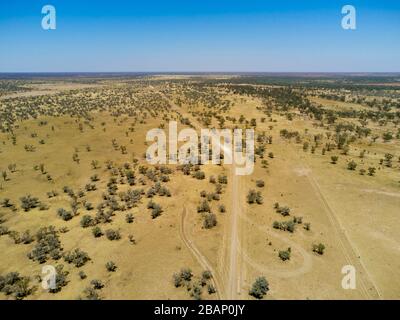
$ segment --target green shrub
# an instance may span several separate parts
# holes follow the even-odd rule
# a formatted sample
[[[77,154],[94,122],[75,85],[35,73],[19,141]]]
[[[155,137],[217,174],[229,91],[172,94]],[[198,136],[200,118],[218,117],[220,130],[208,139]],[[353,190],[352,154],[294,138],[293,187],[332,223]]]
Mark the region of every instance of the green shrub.
[[[325,250],[325,245],[321,243],[317,244],[313,244],[312,250],[320,255],[323,255]]]
[[[97,223],[95,223],[95,219],[94,219],[89,215],[84,215],[81,219],[80,223],[81,227],[86,228],[92,226],[93,226]]]
[[[107,238],[107,239],[112,241],[115,240],[119,240],[121,237],[119,231],[117,230],[107,229],[109,230],[106,230],[105,234]]]
[[[68,252],[64,254],[64,260],[68,263],[73,264],[78,268],[86,264],[90,259],[90,258],[87,253],[83,251],[78,248],[75,249],[75,250]]]
[[[212,213],[205,214],[203,224],[204,228],[208,229],[212,228],[217,225],[217,219],[216,215]]]
[[[37,207],[40,205],[40,201],[35,197],[30,196],[32,195],[28,195],[20,198],[21,204],[21,206],[26,212],[31,210],[32,209]]]
[[[65,221],[67,221],[71,220],[73,216],[71,212],[67,211],[64,209],[63,208],[59,208],[57,211],[57,215]]]
[[[15,299],[20,300],[28,296],[33,292],[33,288],[29,286],[30,278],[21,276],[18,272],[10,272],[4,276],[0,276],[0,292],[1,292],[8,296],[9,295],[13,296]]]
[[[106,263],[106,267],[107,271],[112,272],[114,272],[117,268],[117,267],[113,261],[109,261]]]
[[[127,215],[126,213],[125,220],[127,223],[132,223],[134,221],[134,217],[132,213],[128,213]]]
[[[269,286],[268,281],[264,278],[266,277],[260,277],[256,279],[257,280],[253,283],[252,287],[249,292],[250,295],[258,299],[262,299],[264,296],[269,290]]]
[[[289,249],[283,251],[279,251],[279,255],[278,253],[279,258],[283,261],[289,260],[290,258],[291,252],[291,248],[287,248]]]
[[[103,234],[101,228],[97,226],[96,226],[92,228],[92,233],[95,238],[101,237]]]

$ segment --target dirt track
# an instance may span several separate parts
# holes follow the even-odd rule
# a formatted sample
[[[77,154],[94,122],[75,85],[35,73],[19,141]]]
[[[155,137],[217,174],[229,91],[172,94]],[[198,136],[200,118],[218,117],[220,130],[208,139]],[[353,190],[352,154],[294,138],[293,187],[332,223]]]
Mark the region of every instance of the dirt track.
[[[186,222],[186,218],[187,214],[186,207],[184,207],[181,218],[180,229],[180,236],[182,240],[185,245],[193,255],[204,270],[210,271],[213,275],[211,280],[215,288],[217,288],[216,293],[219,299],[225,295],[221,291],[222,287],[221,282],[219,279],[219,276],[207,259],[198,249],[194,243],[189,238],[186,232],[186,227],[185,229]]]

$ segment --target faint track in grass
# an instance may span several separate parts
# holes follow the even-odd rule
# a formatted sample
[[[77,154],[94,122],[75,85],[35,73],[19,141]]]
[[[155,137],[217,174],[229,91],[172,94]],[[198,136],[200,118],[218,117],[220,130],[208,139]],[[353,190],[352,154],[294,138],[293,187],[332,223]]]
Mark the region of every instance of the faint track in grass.
[[[336,213],[330,206],[323,194],[321,189],[318,183],[312,174],[311,170],[305,175],[315,191],[315,192],[323,205],[333,228],[339,240],[340,247],[346,259],[349,264],[354,266],[358,272],[360,276],[358,282],[361,283],[362,289],[365,295],[370,299],[375,299],[377,298],[382,299],[382,296],[377,287],[374,283],[372,279],[365,266],[359,257],[350,240],[346,234],[345,229],[341,225]]]
[[[184,207],[181,218],[180,227],[180,236],[182,240],[185,245],[196,259],[203,269],[211,272],[212,276],[211,281],[216,289],[216,293],[219,299],[224,296],[223,291],[223,287],[219,278],[218,274],[211,265],[206,257],[201,253],[192,240],[190,240],[185,231],[185,223],[187,215],[186,207]]]

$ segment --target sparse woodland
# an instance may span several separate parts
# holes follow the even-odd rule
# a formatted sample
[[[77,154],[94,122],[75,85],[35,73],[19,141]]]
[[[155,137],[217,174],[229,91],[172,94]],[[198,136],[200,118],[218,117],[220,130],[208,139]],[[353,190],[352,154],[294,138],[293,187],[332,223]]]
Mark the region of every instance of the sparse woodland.
[[[189,234],[220,273],[224,274],[221,257],[234,208],[232,190],[233,184],[228,165],[209,166],[200,164],[150,165],[146,160],[146,132],[153,128],[168,129],[168,121],[176,120],[180,128],[246,128],[255,129],[255,170],[252,176],[241,178],[237,205],[240,209],[239,223],[251,235],[240,244],[256,260],[255,252],[262,252],[281,269],[301,265],[305,254],[315,261],[332,259],[338,251],[334,232],[319,220],[325,210],[341,210],[335,203],[342,198],[329,194],[325,197],[325,190],[352,188],[385,195],[388,202],[388,222],[393,213],[400,188],[400,87],[387,84],[367,86],[368,79],[360,79],[360,83],[316,80],[303,81],[245,77],[220,79],[208,78],[128,78],[117,79],[82,79],[81,87],[42,94],[38,87],[42,81],[64,85],[60,80],[0,80],[0,95],[0,299],[44,298],[53,296],[71,299],[107,299],[117,283],[133,281],[129,290],[138,293],[145,280],[153,287],[159,282],[168,283],[167,296],[171,298],[216,299],[215,275],[196,264],[182,238]],[[277,279],[265,277],[262,269],[253,269],[246,288],[247,298],[266,298]],[[45,292],[41,288],[41,267],[47,263],[57,268],[56,288]],[[161,272],[163,257],[172,259],[171,273]],[[323,178],[324,174],[335,176],[335,187]],[[287,245],[288,241],[297,242],[303,250]],[[349,215],[351,203],[347,204],[342,211]],[[154,258],[147,257],[154,243]],[[189,213],[182,223],[182,209]],[[368,219],[357,215],[358,220]]]

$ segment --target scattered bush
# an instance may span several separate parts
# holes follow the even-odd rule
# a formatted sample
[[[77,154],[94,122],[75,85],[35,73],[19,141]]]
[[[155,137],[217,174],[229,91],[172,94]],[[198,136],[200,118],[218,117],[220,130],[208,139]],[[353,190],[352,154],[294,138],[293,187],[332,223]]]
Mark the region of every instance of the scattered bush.
[[[256,182],[256,186],[260,188],[264,187],[265,185],[264,181],[262,180],[257,180]]]
[[[55,260],[58,260],[61,256],[61,250],[62,252],[61,244],[59,240],[57,232],[53,226],[44,227],[39,230],[36,235],[37,244],[35,246],[32,251],[28,254],[28,258],[38,262],[43,263],[47,261],[50,257]]]
[[[368,175],[370,176],[374,176],[376,171],[376,168],[374,167],[369,167],[368,170]]]
[[[203,199],[197,209],[198,212],[201,213],[206,212],[210,212],[211,210],[210,206],[207,200]]]
[[[28,195],[20,198],[21,203],[21,207],[27,212],[34,208],[38,207],[40,205],[40,201],[35,197],[30,196],[32,195]]]
[[[291,252],[291,248],[287,248],[289,249],[283,251],[279,251],[279,255],[278,253],[279,258],[283,261],[289,260],[290,258]]]
[[[160,205],[156,204],[155,204],[152,209],[151,215],[152,217],[152,219],[154,219],[161,215],[161,214],[163,211]]]
[[[208,284],[207,289],[208,293],[210,294],[214,294],[216,291],[215,287],[211,284]]]
[[[29,286],[30,278],[21,276],[18,272],[10,272],[4,276],[0,276],[0,292],[2,292],[6,295],[12,295],[15,299],[20,300],[26,297],[32,293],[33,288]]]
[[[212,213],[205,214],[203,224],[204,228],[209,229],[217,225],[217,219],[216,215]]]
[[[193,175],[193,177],[199,180],[201,180],[205,179],[205,173],[202,171],[196,171]]]
[[[56,269],[55,282],[55,287],[49,289],[49,292],[54,293],[61,291],[62,287],[66,286],[68,283],[67,278],[67,274],[68,276],[69,272],[63,270],[64,266],[62,265],[57,265],[55,269]]]
[[[92,226],[94,226],[96,223],[95,219],[94,219],[89,215],[84,215],[81,219],[80,223],[81,227],[86,228]]]
[[[71,212],[67,211],[64,209],[63,208],[59,208],[57,211],[57,215],[65,221],[67,221],[71,220],[73,216]]]
[[[352,160],[352,161],[349,162],[347,166],[347,169],[353,171],[356,169],[357,165],[357,164],[356,162]]]
[[[325,246],[324,244],[320,243],[318,244],[313,244],[312,250],[320,255],[323,255],[324,254]]]
[[[109,230],[106,230],[105,234],[108,240],[112,241],[115,240],[119,240],[121,237],[119,231],[117,230],[107,229]]]
[[[252,287],[249,292],[250,295],[258,299],[262,299],[264,296],[269,290],[269,286],[268,281],[264,278],[266,277],[260,277],[256,279],[257,280],[253,283]]]
[[[114,272],[117,268],[117,267],[113,261],[109,261],[106,263],[106,267],[107,271],[112,272]]]
[[[103,288],[104,286],[104,285],[101,280],[95,279],[90,282],[90,283],[94,289],[98,290]]]
[[[275,208],[276,212],[280,214],[285,217],[290,215],[290,208],[286,206],[280,207],[279,204],[275,204]]]
[[[127,223],[132,223],[134,221],[134,217],[132,213],[128,213],[127,215],[126,213],[125,220]]]
[[[93,229],[92,227],[92,233],[95,238],[101,237],[103,234],[101,228],[97,226],[96,225]]]
[[[253,203],[262,204],[263,202],[263,198],[260,191],[250,190],[247,196],[247,202],[250,204],[255,204]]]
[[[295,225],[296,225],[293,221],[289,221],[283,222],[274,221],[273,224],[273,228],[285,231],[289,231],[289,232],[293,233],[295,229]]]
[[[68,252],[64,254],[64,260],[68,263],[73,264],[78,268],[86,264],[90,259],[90,258],[87,253],[83,251],[78,248],[75,249],[75,250]]]
[[[221,184],[226,184],[228,183],[228,179],[226,175],[219,175],[218,178],[218,182]]]

